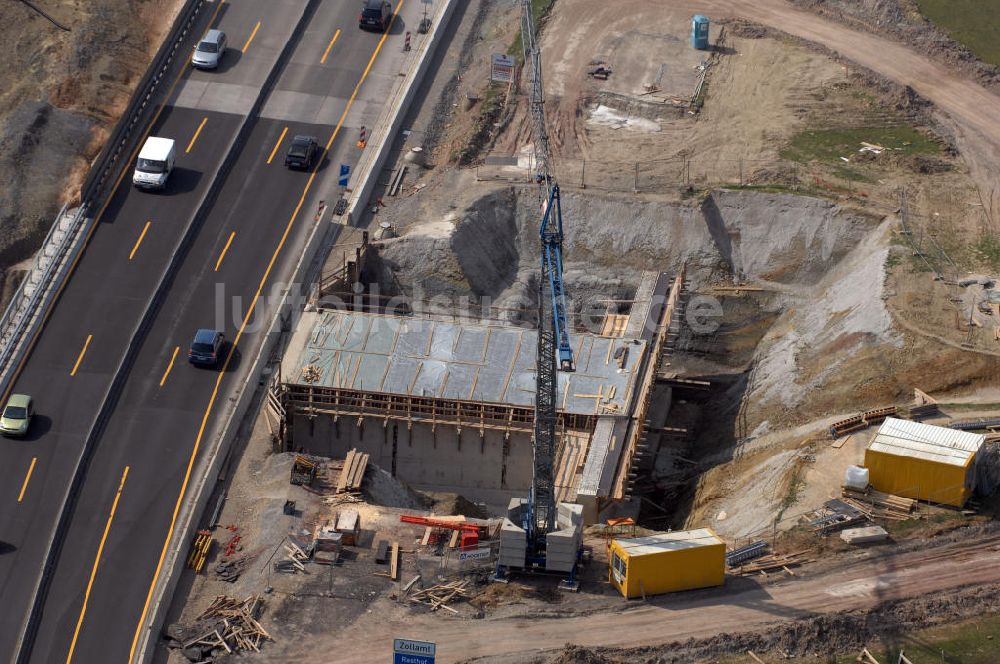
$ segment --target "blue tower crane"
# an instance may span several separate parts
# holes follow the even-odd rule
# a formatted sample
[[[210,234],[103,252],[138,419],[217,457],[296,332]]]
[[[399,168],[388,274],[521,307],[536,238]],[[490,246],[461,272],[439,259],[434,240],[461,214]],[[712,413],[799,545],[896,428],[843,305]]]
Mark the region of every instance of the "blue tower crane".
[[[570,573],[566,587],[575,587],[576,561],[567,565],[565,558],[547,558],[547,537],[558,529],[554,470],[556,443],[558,371],[575,372],[573,352],[570,343],[562,260],[563,224],[559,186],[551,172],[539,49],[535,40],[531,0],[522,0],[521,27],[524,62],[530,77],[529,109],[531,115],[536,178],[541,206],[541,221],[539,229],[541,268],[537,294],[538,322],[533,441],[533,474],[530,494],[511,515],[511,524],[524,533],[523,541],[511,532],[510,556],[506,558],[502,534],[500,557],[494,579],[501,581],[506,578],[507,568],[556,570]],[[565,537],[562,537],[561,555],[565,554]]]

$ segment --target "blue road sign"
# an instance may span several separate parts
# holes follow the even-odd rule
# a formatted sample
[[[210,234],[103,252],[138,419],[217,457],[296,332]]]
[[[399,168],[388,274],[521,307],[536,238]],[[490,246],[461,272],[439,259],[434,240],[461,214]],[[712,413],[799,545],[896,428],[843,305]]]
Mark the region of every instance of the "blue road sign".
[[[349,181],[349,176],[351,168],[348,164],[340,164],[340,177],[338,183],[341,186],[347,186]]]
[[[393,664],[434,664],[435,660],[433,656],[415,655],[396,652],[394,656]]]

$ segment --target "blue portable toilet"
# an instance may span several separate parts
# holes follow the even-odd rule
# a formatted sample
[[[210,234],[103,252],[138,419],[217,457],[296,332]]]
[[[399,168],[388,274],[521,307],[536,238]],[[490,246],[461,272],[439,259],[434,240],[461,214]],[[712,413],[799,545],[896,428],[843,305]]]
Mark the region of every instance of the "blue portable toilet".
[[[692,19],[691,42],[693,48],[706,51],[709,47],[709,20],[706,16],[700,15],[695,15]]]

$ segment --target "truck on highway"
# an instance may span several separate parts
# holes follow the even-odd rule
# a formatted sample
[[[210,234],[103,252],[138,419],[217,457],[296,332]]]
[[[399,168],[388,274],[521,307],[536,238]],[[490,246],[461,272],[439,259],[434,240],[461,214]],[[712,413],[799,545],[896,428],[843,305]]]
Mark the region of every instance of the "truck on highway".
[[[136,187],[144,189],[163,189],[174,166],[175,152],[175,143],[173,139],[152,136],[147,138],[138,156],[133,176],[133,183]]]

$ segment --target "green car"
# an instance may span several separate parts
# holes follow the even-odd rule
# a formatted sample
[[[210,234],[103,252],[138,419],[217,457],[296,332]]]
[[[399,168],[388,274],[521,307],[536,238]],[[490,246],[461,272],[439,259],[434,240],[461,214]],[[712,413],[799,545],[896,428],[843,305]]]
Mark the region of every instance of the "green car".
[[[7,436],[23,436],[27,433],[33,413],[33,402],[31,396],[20,394],[12,394],[0,417],[0,433]]]

